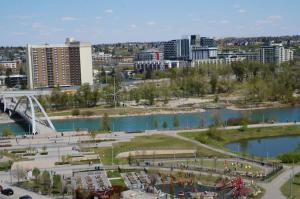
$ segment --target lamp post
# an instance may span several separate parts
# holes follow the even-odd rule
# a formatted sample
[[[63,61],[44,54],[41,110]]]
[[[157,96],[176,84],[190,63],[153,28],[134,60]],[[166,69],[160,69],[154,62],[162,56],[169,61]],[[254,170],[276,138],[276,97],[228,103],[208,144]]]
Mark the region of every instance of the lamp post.
[[[112,146],[112,165],[114,165],[113,157],[114,157],[113,147],[113,143]]]

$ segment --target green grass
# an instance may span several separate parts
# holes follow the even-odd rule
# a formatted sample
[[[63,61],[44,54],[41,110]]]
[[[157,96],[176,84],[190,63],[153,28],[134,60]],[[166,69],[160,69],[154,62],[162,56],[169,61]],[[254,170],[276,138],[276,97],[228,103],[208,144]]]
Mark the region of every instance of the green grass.
[[[19,154],[6,151],[0,151],[0,156],[5,156],[9,158],[13,161],[18,161],[27,160],[27,158],[23,157],[22,154]]]
[[[137,150],[146,150],[175,149],[197,149],[197,155],[199,156],[212,157],[210,156],[224,157],[224,155],[218,153],[198,146],[188,141],[185,141],[180,139],[165,135],[152,135],[150,136],[139,136],[133,139],[129,142],[119,143],[113,145],[114,156],[122,152],[132,151]],[[93,150],[100,155],[103,164],[111,164],[112,158],[112,147],[107,147],[103,148],[98,148]],[[118,159],[114,158],[114,163],[121,164],[127,163],[127,159]]]
[[[293,180],[291,184],[291,180],[289,180],[281,187],[281,191],[287,198],[292,199],[300,199],[300,173],[299,173],[295,175],[294,180],[294,182]],[[290,186],[292,186],[292,197],[289,196],[291,196],[290,193]]]
[[[239,130],[240,129],[234,130],[218,130],[212,133],[214,135],[212,135],[207,132],[184,132],[179,134],[190,139],[196,140],[200,142],[220,148],[228,150],[224,148],[224,145],[228,143],[241,141],[245,141],[249,139],[256,139],[272,137],[287,136],[300,135],[300,126],[293,126],[272,127],[256,128],[248,128],[243,131]]]
[[[114,180],[110,180],[111,185],[114,186],[119,186],[126,187],[126,184],[125,184],[123,179],[112,179]]]
[[[5,171],[10,170],[11,166],[13,162],[9,161],[5,161],[7,162],[0,162],[0,171]]]
[[[108,178],[114,178],[121,177],[120,173],[117,171],[107,171],[107,174]]]

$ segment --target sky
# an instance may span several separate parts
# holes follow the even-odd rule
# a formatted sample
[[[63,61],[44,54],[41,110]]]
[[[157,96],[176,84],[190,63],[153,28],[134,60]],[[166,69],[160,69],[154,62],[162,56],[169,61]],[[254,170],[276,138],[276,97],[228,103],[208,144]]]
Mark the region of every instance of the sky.
[[[198,34],[205,36],[219,38],[235,36],[240,37],[292,35],[300,34],[300,0],[150,0],[36,0],[1,0],[0,7],[0,46],[14,46],[30,44],[53,43],[63,43],[66,37],[73,37],[81,41],[88,41],[94,44],[123,42],[132,41],[165,41],[180,38],[184,35],[193,34]]]

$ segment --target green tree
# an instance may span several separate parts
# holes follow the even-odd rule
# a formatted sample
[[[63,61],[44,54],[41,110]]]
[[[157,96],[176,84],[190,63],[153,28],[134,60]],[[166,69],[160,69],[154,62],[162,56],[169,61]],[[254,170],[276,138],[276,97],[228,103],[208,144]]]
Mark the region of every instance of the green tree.
[[[153,123],[154,128],[157,129],[159,125],[158,120],[157,118],[154,118]]]
[[[144,95],[146,100],[148,100],[149,105],[154,105],[155,98],[156,94],[156,86],[152,83],[148,84],[142,86],[144,87],[142,87]]]
[[[56,174],[54,175],[53,176],[53,191],[56,193],[62,193],[62,186],[61,175]]]
[[[241,82],[244,80],[245,72],[246,74],[246,69],[244,63],[240,61],[236,62],[232,62],[231,64],[231,67],[235,76],[236,76],[237,80]]]
[[[164,121],[162,126],[163,126],[164,129],[168,128],[168,124],[167,121]]]
[[[62,98],[62,93],[60,87],[54,87],[52,90],[50,98],[51,106],[52,109],[56,110],[65,108],[65,102],[67,101],[63,101]]]
[[[212,72],[210,79],[211,91],[212,93],[216,93],[217,92],[218,80],[218,74],[214,72],[213,74]]]
[[[96,135],[97,135],[97,131],[94,129],[90,131],[90,135],[93,140],[95,141]]]
[[[153,75],[153,71],[149,68],[146,68],[145,78],[148,79],[152,79]]]
[[[6,77],[7,77],[5,82],[6,86],[10,88],[11,87],[13,86],[11,80],[10,76],[12,75],[12,69],[11,68],[7,68],[6,71]]]
[[[179,119],[177,115],[176,114],[173,118],[173,126],[174,128],[178,128],[179,126]]]
[[[35,179],[36,184],[38,184],[38,178],[40,174],[40,170],[39,169],[35,167],[32,171],[32,175],[36,178]]]
[[[9,137],[14,135],[14,132],[9,128],[4,128],[2,131],[2,136],[5,137]]]
[[[45,170],[42,172],[41,180],[43,187],[43,192],[46,193],[50,193],[51,191],[50,192],[51,184],[51,177],[49,172]]]
[[[102,119],[102,130],[106,132],[110,132],[112,130],[111,126],[112,126],[110,117],[109,117],[107,113],[105,112]]]

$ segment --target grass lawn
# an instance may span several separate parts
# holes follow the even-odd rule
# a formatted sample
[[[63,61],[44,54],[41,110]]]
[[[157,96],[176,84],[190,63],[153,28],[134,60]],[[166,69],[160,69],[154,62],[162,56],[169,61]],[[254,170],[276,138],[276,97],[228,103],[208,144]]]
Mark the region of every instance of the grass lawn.
[[[5,171],[10,170],[11,166],[13,162],[12,161],[10,162],[11,161],[8,161],[4,162],[0,162],[0,171]]]
[[[6,151],[0,151],[0,156],[5,156],[9,158],[13,161],[20,161],[28,159],[23,157],[22,158],[22,154],[14,153]]]
[[[125,184],[123,179],[112,179],[114,180],[110,180],[111,185],[114,186],[119,186],[126,187],[126,184]]]
[[[281,188],[282,193],[288,198],[295,199],[300,199],[300,173],[299,173],[294,176],[294,180],[291,184],[291,180],[288,180]],[[290,186],[292,189],[292,197],[289,196],[291,196],[290,193]]]
[[[202,148],[190,142],[186,141],[180,139],[165,135],[152,135],[150,136],[139,136],[135,138],[130,142],[118,143],[113,145],[113,150],[114,156],[122,152],[132,151],[137,150],[149,150],[153,149],[157,150],[162,149],[197,149],[197,156],[203,156],[208,157],[215,156],[220,157],[224,157],[224,155],[215,152],[207,149],[206,148]],[[107,147],[101,148],[94,149],[96,153],[98,153],[102,159],[102,163],[107,165],[112,163],[112,147]],[[120,164],[127,163],[127,159],[114,159],[114,163]]]
[[[186,132],[180,133],[181,135],[190,139],[198,140],[199,141],[206,144],[215,146],[224,149],[224,145],[231,142],[241,141],[243,140],[261,138],[272,137],[285,136],[300,135],[300,126],[285,126],[281,127],[276,127],[254,128],[247,128],[243,131],[239,130],[240,129],[234,130],[218,130],[214,131],[211,134],[207,132]]]
[[[108,178],[114,178],[121,177],[120,173],[117,171],[110,170],[112,171],[107,171],[107,174]]]

